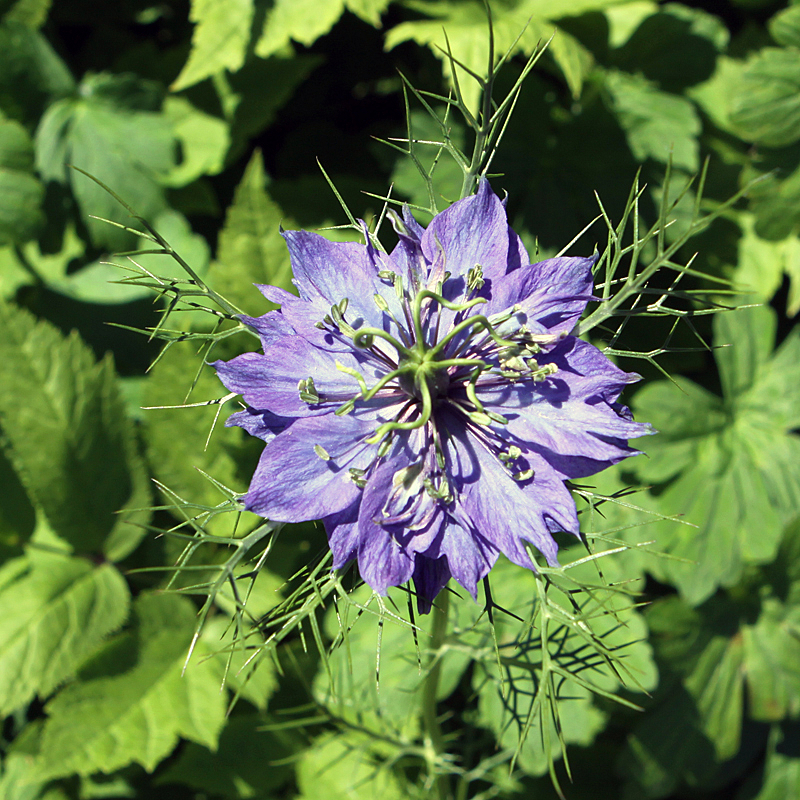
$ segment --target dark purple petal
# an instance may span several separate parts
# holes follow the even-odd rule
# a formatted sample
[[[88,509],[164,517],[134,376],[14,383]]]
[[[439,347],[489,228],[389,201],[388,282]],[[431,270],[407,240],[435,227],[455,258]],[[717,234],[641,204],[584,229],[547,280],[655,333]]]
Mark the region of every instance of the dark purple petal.
[[[337,418],[327,415],[297,420],[268,444],[263,453],[249,489],[243,500],[246,508],[266,518],[277,521],[292,522],[323,518],[347,508],[359,497],[361,491],[354,483],[349,472],[349,468],[366,469],[374,457],[374,447],[364,442],[374,427],[351,416]],[[327,461],[319,455],[316,448],[322,448],[329,457]]]
[[[388,530],[374,524],[366,530],[360,526],[358,553],[358,565],[360,575],[371,588],[381,595],[385,595],[389,587],[398,586],[408,581],[411,577],[414,565],[414,557],[406,553]]]
[[[266,442],[270,441],[294,420],[278,416],[266,411],[259,411],[248,407],[244,410],[230,414],[225,423],[226,427],[239,426],[249,434]]]
[[[413,578],[417,599],[417,606],[419,613],[426,614],[430,611],[433,601],[449,580],[451,576],[446,557],[430,558],[421,555],[417,555],[414,562]]]
[[[492,568],[499,554],[499,550],[471,526],[467,527],[450,518],[445,526],[438,552],[447,557],[448,567],[455,580],[471,594],[474,599],[477,595],[477,584]]]
[[[344,510],[323,518],[323,523],[327,533],[330,548],[333,555],[333,569],[340,569],[357,556],[358,543],[358,518],[360,503],[360,497],[353,504]]]

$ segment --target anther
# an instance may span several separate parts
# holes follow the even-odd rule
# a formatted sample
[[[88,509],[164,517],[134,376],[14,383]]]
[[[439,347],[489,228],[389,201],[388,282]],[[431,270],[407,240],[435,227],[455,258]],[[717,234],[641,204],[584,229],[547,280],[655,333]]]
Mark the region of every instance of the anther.
[[[312,376],[307,379],[299,381],[297,386],[299,394],[300,400],[308,404],[317,404],[321,402],[320,397],[317,391]]]

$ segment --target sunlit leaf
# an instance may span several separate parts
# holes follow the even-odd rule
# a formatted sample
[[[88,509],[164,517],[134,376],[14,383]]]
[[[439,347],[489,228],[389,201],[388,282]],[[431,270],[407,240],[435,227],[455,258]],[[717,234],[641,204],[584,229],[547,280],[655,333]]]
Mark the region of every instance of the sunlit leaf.
[[[99,217],[129,223],[133,222],[115,199],[96,183],[84,175],[67,168],[67,163],[78,167],[111,188],[142,216],[152,220],[165,206],[165,198],[159,180],[173,169],[175,162],[175,137],[170,120],[158,111],[159,97],[154,86],[126,75],[90,75],[82,82],[78,97],[61,100],[50,106],[40,122],[36,135],[36,164],[44,179],[67,183],[71,186],[92,239],[97,245],[122,250],[131,246],[131,235],[120,229],[94,218]]]
[[[422,686],[432,654],[430,648],[432,619],[430,615],[415,618],[416,636],[408,618],[406,600],[401,592],[392,592],[391,615],[382,615],[374,597],[369,603],[370,612],[359,612],[358,608],[343,600],[338,609],[330,609],[325,620],[325,632],[336,644],[327,660],[330,673],[324,667],[319,670],[314,686],[316,696],[338,717],[348,720],[370,719],[374,724],[412,733],[417,729],[421,712]],[[455,638],[445,644],[438,697],[444,698],[452,692],[468,662],[467,654],[459,651]],[[365,585],[352,598],[362,605],[368,602],[372,593]],[[400,614],[394,609],[403,608]]]
[[[199,110],[183,97],[168,97],[164,104],[164,115],[172,121],[175,135],[181,146],[182,162],[162,178],[162,182],[171,187],[180,187],[188,184],[203,175],[216,175],[222,170],[230,142],[229,125],[222,119]]]
[[[267,304],[253,284],[264,283],[292,290],[291,269],[287,247],[280,233],[281,226],[292,227],[292,223],[284,217],[280,209],[271,199],[266,188],[266,179],[261,152],[255,151],[236,190],[233,201],[226,214],[225,223],[220,233],[216,260],[211,267],[208,279],[217,291],[238,306],[254,316],[267,311]]]
[[[680,514],[696,528],[667,521],[656,522],[648,529],[660,550],[688,560],[684,562],[666,559],[653,560],[649,568],[662,580],[675,584],[685,599],[695,605],[709,597],[718,586],[731,586],[739,580],[746,563],[766,563],[774,557],[784,525],[796,512],[800,499],[800,437],[790,432],[797,427],[799,402],[795,392],[800,384],[800,337],[791,334],[773,356],[771,350],[774,334],[774,313],[766,308],[754,308],[721,315],[715,319],[715,344],[725,346],[715,352],[725,393],[721,398],[685,380],[655,382],[644,387],[634,399],[638,418],[650,421],[661,433],[640,443],[651,458],[633,464],[642,482],[667,483],[658,497],[658,508],[665,514]]]
[[[298,783],[300,790],[299,800],[309,800],[319,797],[321,793],[330,800],[360,800],[365,797],[379,797],[383,800],[401,800],[408,797],[408,790],[388,764],[382,762],[374,755],[375,741],[367,735],[352,732],[335,736],[326,734],[314,741],[312,747],[304,752],[297,766]]]
[[[790,144],[800,138],[800,51],[793,49],[763,48],[752,58],[743,74],[739,91],[733,99],[731,111],[731,120],[737,133],[747,141],[757,142],[772,147],[778,147]]]
[[[582,634],[589,628],[599,644],[620,657],[633,678],[626,679],[631,689],[636,689],[635,681],[652,689],[657,679],[649,648],[639,641],[647,636],[643,619],[607,590],[598,589],[594,599],[576,594],[576,602],[585,597],[582,621],[572,626],[552,617],[546,622],[537,612],[535,577],[525,570],[502,559],[494,568],[490,576],[496,633],[503,674],[499,674],[489,628],[484,631],[484,652],[473,674],[473,688],[479,695],[479,718],[494,732],[500,746],[517,755],[519,766],[533,775],[544,775],[552,762],[561,757],[561,743],[588,746],[606,723],[609,714],[592,701],[593,687],[612,694],[620,687],[619,678]],[[576,575],[576,580],[603,584],[594,564],[586,563]],[[542,629],[547,624],[547,656],[543,655]],[[564,600],[564,611],[568,613],[575,610]],[[606,560],[597,566],[614,569]],[[550,663],[560,670],[558,674],[551,672]],[[526,621],[522,622],[511,617],[509,611]],[[568,554],[563,555],[564,564],[571,560]],[[610,614],[611,609],[618,609],[619,615]]]
[[[136,446],[132,425],[127,418],[110,359],[96,364],[91,352],[74,333],[66,338],[47,322],[37,322],[30,314],[3,303],[0,307],[0,417],[8,441],[11,460],[32,499],[42,509],[55,532],[80,552],[104,553],[114,561],[132,552],[145,532],[134,524],[147,520],[147,512],[116,513],[127,508],[138,509],[149,504],[148,480]]]
[[[44,220],[41,207],[44,194],[44,187],[33,173],[33,145],[24,127],[15,121],[3,119],[0,114],[0,245],[28,240]]]
[[[768,28],[770,33],[777,43],[789,47],[800,47],[800,9],[796,6],[790,6],[777,14],[768,21]]]
[[[612,107],[626,135],[634,157],[641,162],[649,158],[665,164],[671,159],[673,165],[691,172],[697,170],[699,163],[697,138],[701,128],[700,121],[691,102],[680,96],[660,91],[641,77],[618,71],[609,71],[606,76],[606,85],[612,97]]]
[[[353,12],[366,21],[376,26],[380,24],[380,15],[389,4],[389,0],[277,0],[267,12],[263,29],[255,47],[256,54],[264,58],[279,52],[293,41],[308,46],[328,32],[346,9]]]
[[[16,0],[5,13],[2,21],[22,24],[30,28],[35,29],[41,27],[46,20],[51,6],[52,0]]]
[[[261,449],[258,441],[230,435],[223,427],[224,419],[235,410],[235,406],[227,406],[220,411],[218,404],[188,408],[168,408],[183,404],[217,400],[225,395],[226,391],[209,368],[203,367],[201,358],[191,344],[180,344],[169,349],[150,372],[144,391],[145,416],[144,425],[147,448],[155,476],[170,490],[199,508],[187,512],[188,516],[199,514],[202,508],[212,508],[226,501],[226,495],[202,474],[200,469],[237,493],[245,491]],[[220,522],[230,534],[231,519],[225,518]],[[174,497],[161,497],[162,501],[172,505]],[[250,473],[241,465],[250,465]],[[195,378],[200,370],[199,380],[194,384]]]
[[[39,755],[36,760],[36,776],[41,779],[73,774],[86,775],[98,772],[108,773],[135,761],[150,771],[172,751],[180,736],[214,749],[225,719],[225,695],[220,692],[221,673],[216,661],[193,661],[181,675],[195,625],[194,607],[179,596],[143,594],[135,602],[136,627],[111,642],[90,672],[58,694],[46,707],[48,717],[42,730]]]
[[[738,245],[738,261],[732,276],[738,285],[746,291],[753,293],[767,301],[772,298],[786,276],[790,282],[786,310],[787,316],[794,316],[800,309],[800,239],[795,235],[776,242],[763,239],[755,233],[753,217],[744,213],[739,216],[743,234]]]
[[[5,715],[25,705],[37,694],[44,698],[73,674],[105,637],[121,626],[128,614],[129,592],[121,574],[110,563],[95,567],[88,560],[56,555],[38,555],[35,561],[25,564],[25,571],[0,590],[0,602],[5,610],[0,620],[0,713]]]
[[[190,55],[180,74],[171,87],[173,91],[180,91],[224,70],[235,72],[243,65],[250,36],[254,7],[253,0],[192,0],[190,18],[195,24]]]

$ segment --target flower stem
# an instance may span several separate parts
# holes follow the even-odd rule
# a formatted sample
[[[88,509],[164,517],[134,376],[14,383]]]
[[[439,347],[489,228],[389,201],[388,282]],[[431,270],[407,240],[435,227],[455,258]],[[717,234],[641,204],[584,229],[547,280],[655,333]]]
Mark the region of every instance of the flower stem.
[[[446,750],[443,736],[437,713],[437,693],[441,670],[442,658],[440,651],[446,637],[449,594],[442,590],[433,606],[433,626],[430,646],[431,654],[428,664],[428,673],[424,681],[422,696],[422,711],[424,730],[424,743],[429,778],[434,783],[436,800],[448,800],[451,796],[449,775],[442,773],[436,775],[436,761]]]

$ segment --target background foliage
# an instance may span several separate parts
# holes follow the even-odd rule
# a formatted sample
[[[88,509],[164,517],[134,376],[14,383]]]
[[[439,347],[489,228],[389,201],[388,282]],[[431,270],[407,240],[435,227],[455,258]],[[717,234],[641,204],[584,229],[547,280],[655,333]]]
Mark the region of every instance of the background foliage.
[[[208,330],[198,311],[172,315],[169,349],[130,329],[155,327],[165,306],[144,286],[123,283],[108,254],[139,249],[146,241],[97,217],[132,223],[114,199],[67,162],[107,183],[158,230],[206,282],[249,314],[268,310],[252,283],[292,284],[279,226],[317,228],[346,222],[317,164],[318,159],[356,215],[373,221],[390,184],[396,197],[427,207],[428,193],[409,159],[374,139],[407,136],[400,70],[417,88],[445,94],[452,75],[442,28],[457,59],[481,73],[488,57],[485,11],[475,0],[195,0],[185,3],[1,0],[0,5],[0,290],[0,707],[4,716],[0,796],[8,799],[406,797],[427,792],[419,769],[419,708],[428,619],[394,625],[359,588],[352,603],[310,611],[251,672],[245,663],[272,630],[256,623],[297,592],[291,576],[311,564],[323,575],[324,534],[316,525],[288,525],[248,564],[228,560],[257,519],[220,514],[247,484],[261,446],[235,429],[212,428],[223,390],[186,333]],[[495,189],[507,192],[511,223],[543,257],[556,253],[597,215],[596,190],[611,218],[619,220],[638,167],[643,171],[642,217],[655,220],[670,160],[676,186],[711,158],[703,205],[710,211],[758,175],[746,198],[681,250],[696,272],[733,283],[755,307],[714,316],[684,316],[685,325],[638,317],[594,340],[658,355],[621,363],[646,378],[628,397],[637,415],[662,431],[641,444],[648,454],[597,477],[581,496],[638,488],[620,504],[581,502],[587,533],[623,543],[656,543],[602,560],[605,585],[634,580],[640,607],[617,626],[601,590],[595,596],[599,635],[610,651],[622,646],[635,681],[625,685],[595,663],[594,695],[578,679],[560,688],[561,727],[519,738],[530,722],[543,654],[535,636],[520,639],[513,618],[495,608],[495,639],[478,625],[484,605],[451,603],[454,626],[442,649],[438,702],[463,797],[554,797],[546,766],[568,742],[572,785],[557,768],[570,798],[726,798],[768,800],[800,796],[800,336],[793,324],[800,298],[800,5],[764,0],[659,3],[642,0],[495,0],[497,48],[517,54],[499,80],[510,88],[539,41],[557,35],[524,87],[493,168]],[[495,605],[532,619],[535,591],[530,574],[501,562],[494,573]],[[433,175],[440,208],[459,195],[461,172],[443,157]],[[179,266],[160,255],[143,255],[135,262],[159,276],[181,277]],[[410,103],[413,138],[440,136],[419,104]],[[580,659],[581,645],[564,626],[555,659]],[[588,254],[607,234],[595,226],[569,252]],[[665,236],[677,240],[693,197],[689,191]],[[228,357],[250,344],[233,337],[218,342],[215,357]],[[727,284],[689,275],[684,289],[723,289]],[[470,133],[453,118],[450,138],[468,145]],[[406,598],[397,591],[386,608],[404,617]],[[430,169],[437,148],[419,148],[419,158]],[[201,533],[187,552],[180,537]]]

